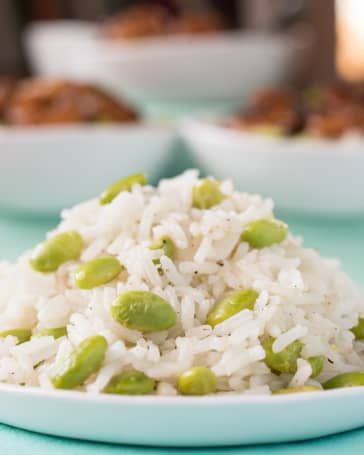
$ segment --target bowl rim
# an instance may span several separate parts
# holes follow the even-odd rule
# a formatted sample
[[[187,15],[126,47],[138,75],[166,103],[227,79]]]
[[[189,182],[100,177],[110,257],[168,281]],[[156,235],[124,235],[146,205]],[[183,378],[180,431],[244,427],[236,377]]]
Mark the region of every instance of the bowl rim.
[[[59,19],[55,20],[36,20],[31,22],[24,27],[23,35],[27,37],[30,36],[40,36],[46,33],[52,32],[56,33],[64,32],[64,28],[68,29],[72,28],[76,29],[79,28],[79,32],[81,28],[86,31],[93,33],[97,32],[98,24],[96,21],[92,21],[77,19]]]
[[[77,34],[79,39],[78,43],[72,43],[80,47],[91,42],[96,46],[98,52],[97,60],[103,61],[117,57],[138,58],[139,54],[144,56],[152,52],[162,52],[175,56],[176,47],[185,53],[208,52],[213,55],[229,48],[236,52],[242,52],[242,46],[247,47],[255,46],[265,52],[283,48],[293,51],[301,51],[307,48],[313,41],[312,31],[306,29],[298,32],[282,32],[251,30],[224,30],[208,34],[192,35],[187,35],[144,37],[133,40],[111,40],[103,37],[99,32],[99,22],[66,19],[53,21],[34,21],[27,26],[23,33],[24,42],[35,39],[42,40],[46,35],[50,35],[47,46],[52,45],[59,47],[63,45],[69,45],[70,39],[68,32]],[[70,31],[71,27],[75,30]]]
[[[292,153],[299,154],[300,157],[323,157],[327,158],[327,154],[335,158],[364,158],[363,148],[364,146],[364,136],[356,133],[349,133],[337,139],[320,138],[310,137],[298,137],[270,136],[255,132],[241,130],[227,127],[220,123],[227,117],[213,118],[207,115],[205,119],[185,119],[180,122],[178,131],[182,138],[188,142],[195,143],[206,143],[218,145],[229,148],[229,145],[236,147],[241,147],[243,152],[248,143],[252,145],[256,143],[257,147],[253,152],[258,154],[283,155],[287,155],[292,156]]]
[[[0,126],[0,145],[11,143],[21,143],[29,141],[39,141],[51,139],[70,139],[82,137],[86,137],[91,138],[96,136],[121,137],[133,134],[146,134],[165,135],[165,137],[175,137],[176,133],[176,128],[172,125],[142,121],[138,122],[99,124],[69,124],[29,126]]]
[[[95,37],[95,45],[98,51],[97,60],[101,62],[118,61],[137,61],[141,58],[151,60],[157,57],[164,58],[186,58],[203,53],[205,57],[220,55],[226,57],[229,53],[233,56],[240,54],[244,55],[247,51],[256,53],[277,55],[283,52],[293,53],[306,51],[312,41],[312,37],[280,33],[249,31],[224,31],[206,35],[185,35],[169,37],[157,37],[141,38],[137,40],[113,41],[100,37]]]

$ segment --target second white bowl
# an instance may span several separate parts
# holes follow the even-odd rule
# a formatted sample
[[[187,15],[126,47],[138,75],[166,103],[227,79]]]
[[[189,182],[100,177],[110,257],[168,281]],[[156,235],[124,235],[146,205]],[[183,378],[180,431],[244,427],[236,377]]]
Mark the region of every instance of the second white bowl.
[[[163,114],[193,111],[218,111],[235,107],[252,92],[263,87],[281,84],[291,77],[295,70],[298,62],[303,60],[303,53],[312,42],[309,36],[299,36],[250,32],[228,32],[205,36],[183,36],[147,38],[134,41],[117,42],[105,40],[100,36],[98,25],[79,21],[55,21],[51,22],[35,22],[28,27],[24,36],[26,50],[32,67],[39,76],[60,76],[90,80],[111,89],[115,94],[127,98],[146,113]]]
[[[197,163],[204,172],[220,178],[232,178],[239,190],[259,193],[273,198],[278,208],[295,212],[302,212],[327,215],[353,215],[364,214],[364,181],[363,177],[364,163],[364,139],[356,136],[348,137],[337,140],[329,140],[309,138],[302,139],[279,138],[231,130],[212,122],[189,121],[182,126],[181,133],[194,153]]]
[[[174,132],[170,129],[138,124],[134,125],[110,126],[72,126],[21,128],[9,127],[0,130],[1,165],[0,170],[0,207],[18,211],[30,211],[44,213],[57,213],[63,208],[97,195],[106,186],[124,175],[137,172],[145,172],[153,183],[161,177],[173,151]]]

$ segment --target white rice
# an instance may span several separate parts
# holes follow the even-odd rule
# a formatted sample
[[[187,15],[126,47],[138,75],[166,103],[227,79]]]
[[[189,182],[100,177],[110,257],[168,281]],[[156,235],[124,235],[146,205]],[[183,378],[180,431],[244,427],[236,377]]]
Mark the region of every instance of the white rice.
[[[306,360],[309,356],[324,355],[326,359],[323,371],[317,379],[319,383],[336,374],[363,368],[364,343],[355,341],[350,328],[357,324],[359,316],[364,315],[364,300],[349,278],[341,271],[335,261],[322,259],[315,250],[303,248],[301,239],[289,235],[281,244],[259,250],[251,249],[247,243],[239,243],[240,234],[248,222],[272,216],[272,200],[234,191],[231,181],[222,182],[221,187],[226,196],[222,203],[207,210],[191,209],[192,188],[198,178],[198,171],[189,171],[173,179],[161,181],[157,188],[135,186],[131,192],[122,193],[110,204],[102,206],[94,199],[64,211],[60,225],[49,236],[62,231],[77,230],[87,243],[80,260],[63,264],[56,273],[42,274],[34,271],[28,266],[29,251],[14,264],[0,263],[0,330],[29,327],[36,333],[45,328],[67,326],[68,336],[55,340],[51,337],[34,338],[18,346],[14,337],[0,338],[0,382],[52,388],[49,376],[55,364],[84,339],[95,334],[102,334],[109,344],[104,366],[79,389],[95,394],[103,389],[113,375],[126,369],[135,368],[158,380],[155,394],[175,396],[177,376],[190,367],[204,365],[210,367],[217,377],[218,392],[228,393],[265,394],[276,388],[312,383],[310,365]],[[119,325],[111,316],[110,307],[117,294],[133,289],[151,291],[168,300],[178,314],[178,323],[170,330],[146,335]],[[116,281],[92,290],[80,290],[74,285],[73,272],[78,264],[102,254],[116,255],[125,268]],[[253,311],[244,310],[213,328],[206,324],[206,316],[216,301],[228,291],[253,287],[259,294]],[[297,339],[305,346],[294,375],[273,375],[264,362],[265,353],[260,341],[268,335],[275,337],[273,351],[278,352]],[[162,252],[149,249],[149,244],[162,235],[170,235],[178,249],[177,258],[160,257],[161,274],[153,262]]]

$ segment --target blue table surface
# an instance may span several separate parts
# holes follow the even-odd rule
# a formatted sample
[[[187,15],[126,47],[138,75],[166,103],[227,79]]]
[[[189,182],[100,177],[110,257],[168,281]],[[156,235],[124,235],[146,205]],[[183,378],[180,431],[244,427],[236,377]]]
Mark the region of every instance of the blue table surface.
[[[100,444],[89,442],[71,440],[36,434],[2,425],[0,425],[0,454],[38,455],[59,454],[65,455],[120,454],[144,454],[157,455],[187,452],[193,454],[240,454],[244,455],[281,454],[303,455],[308,454],[331,455],[364,454],[364,429],[354,431],[310,441],[285,444],[228,448],[184,449],[169,449]],[[323,255],[340,259],[344,269],[360,287],[364,288],[364,220],[302,218],[278,214],[288,222],[293,232],[302,235],[305,239],[305,245],[318,248]],[[4,259],[13,260],[24,250],[29,248],[43,238],[46,231],[57,225],[57,220],[50,218],[40,218],[29,216],[13,216],[0,213],[0,257]]]

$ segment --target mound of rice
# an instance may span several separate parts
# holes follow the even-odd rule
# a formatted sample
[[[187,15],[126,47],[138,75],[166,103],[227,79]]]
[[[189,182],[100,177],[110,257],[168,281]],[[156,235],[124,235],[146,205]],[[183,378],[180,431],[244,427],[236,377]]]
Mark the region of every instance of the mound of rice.
[[[176,378],[189,367],[204,365],[210,367],[217,377],[219,393],[268,394],[276,388],[320,383],[336,374],[361,369],[363,365],[364,342],[356,341],[350,330],[364,313],[364,300],[348,277],[340,270],[336,261],[322,259],[316,251],[303,248],[301,239],[290,235],[280,244],[261,249],[253,249],[239,238],[245,225],[251,221],[272,216],[273,204],[271,200],[235,191],[230,181],[221,182],[221,191],[227,196],[221,203],[207,210],[191,208],[192,187],[198,180],[198,171],[191,170],[173,179],[162,180],[157,188],[135,185],[131,192],[123,192],[108,205],[100,205],[96,198],[62,212],[62,222],[49,236],[63,231],[77,230],[87,243],[79,261],[66,262],[54,273],[44,274],[33,271],[29,265],[29,251],[14,264],[0,263],[0,329],[30,327],[35,334],[45,328],[67,326],[68,335],[56,340],[46,335],[18,345],[12,336],[0,339],[0,382],[51,388],[50,373],[56,362],[67,354],[85,338],[99,333],[107,339],[109,345],[105,361],[100,371],[89,379],[81,389],[93,393],[101,391],[113,375],[131,367],[140,370],[158,381],[156,393],[162,395],[176,395]],[[117,295],[127,290],[148,290],[161,296],[172,305],[178,316],[178,324],[168,331],[145,334],[123,327],[112,318],[109,308]],[[73,280],[73,271],[80,264],[101,254],[116,255],[125,268],[116,281],[90,290],[77,289]],[[259,294],[254,310],[244,310],[213,328],[206,324],[206,316],[216,301],[228,291],[253,287]],[[295,340],[301,340],[304,347],[294,375],[272,373],[264,362],[265,352],[261,344],[262,336],[275,336],[274,350],[278,352]],[[153,262],[159,251],[149,249],[150,242],[167,234],[176,244],[178,251],[177,258],[173,261],[166,256],[160,258],[161,274]],[[311,366],[304,358],[323,354],[326,359],[322,373],[315,380],[310,379]]]

